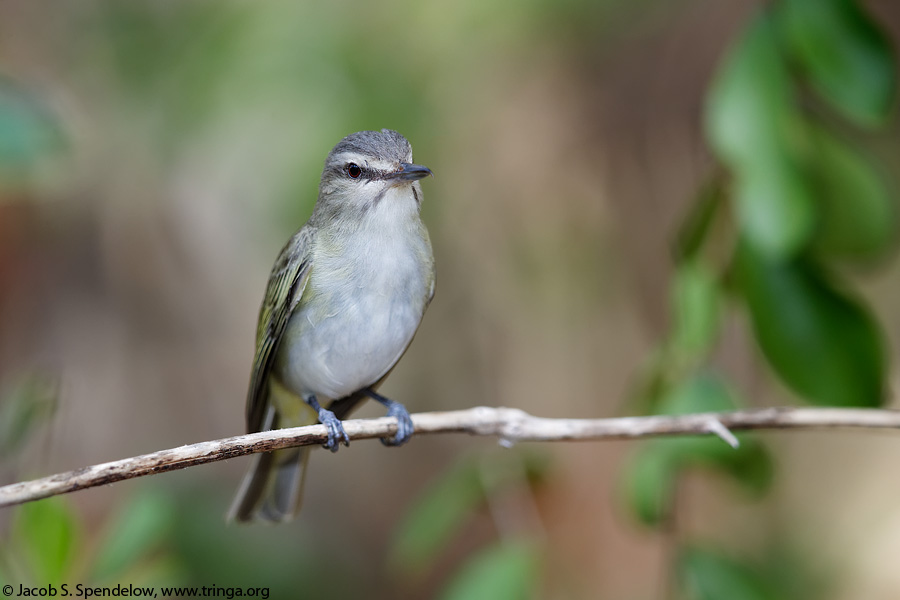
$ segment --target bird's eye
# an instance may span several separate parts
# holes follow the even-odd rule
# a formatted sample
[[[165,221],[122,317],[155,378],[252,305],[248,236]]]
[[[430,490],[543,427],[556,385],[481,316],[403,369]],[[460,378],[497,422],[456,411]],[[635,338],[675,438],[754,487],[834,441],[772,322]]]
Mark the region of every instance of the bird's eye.
[[[360,177],[362,173],[362,169],[357,164],[353,163],[349,163],[346,168],[346,172],[350,178],[356,179]]]

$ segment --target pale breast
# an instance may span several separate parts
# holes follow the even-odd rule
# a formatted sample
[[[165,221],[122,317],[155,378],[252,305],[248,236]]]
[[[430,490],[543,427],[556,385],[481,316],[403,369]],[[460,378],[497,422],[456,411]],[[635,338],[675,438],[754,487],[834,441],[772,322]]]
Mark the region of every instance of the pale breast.
[[[378,231],[372,240],[358,234],[339,253],[326,247],[315,257],[310,278],[300,304],[290,318],[276,358],[274,374],[290,389],[304,397],[313,394],[320,398],[337,399],[371,385],[383,377],[399,359],[411,341],[424,313],[431,284],[431,250],[427,238],[419,235],[385,235],[385,231]]]

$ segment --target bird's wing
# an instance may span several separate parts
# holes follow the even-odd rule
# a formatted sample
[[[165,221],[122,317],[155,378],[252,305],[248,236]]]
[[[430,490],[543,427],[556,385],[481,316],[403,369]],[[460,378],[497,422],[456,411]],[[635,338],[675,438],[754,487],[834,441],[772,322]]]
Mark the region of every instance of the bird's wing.
[[[305,226],[291,238],[282,250],[274,266],[269,279],[265,296],[260,311],[258,324],[255,355],[248,393],[246,415],[248,432],[258,431],[262,428],[267,404],[267,381],[278,347],[291,314],[298,304],[308,281],[311,270],[311,253],[314,230]]]

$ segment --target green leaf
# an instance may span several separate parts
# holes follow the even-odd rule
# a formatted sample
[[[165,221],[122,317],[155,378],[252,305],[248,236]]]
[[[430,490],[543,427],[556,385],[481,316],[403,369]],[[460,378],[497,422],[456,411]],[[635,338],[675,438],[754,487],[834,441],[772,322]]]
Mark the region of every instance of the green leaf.
[[[168,535],[174,508],[164,495],[145,491],[126,505],[109,525],[107,533],[94,562],[93,574],[97,580],[108,580],[120,575],[139,561],[147,557]]]
[[[790,130],[796,127],[797,117],[789,71],[777,49],[777,40],[770,20],[764,12],[755,18],[727,54],[714,79],[707,99],[706,130],[712,146],[725,162],[731,166],[739,166],[759,160],[760,154],[782,153],[785,146],[789,146]]]
[[[539,554],[532,544],[506,542],[483,550],[471,558],[451,582],[441,596],[442,600],[463,600],[480,599],[503,600],[525,600],[537,597],[540,561]]]
[[[657,526],[665,520],[670,509],[678,467],[673,454],[659,447],[644,444],[632,457],[623,473],[623,479],[621,487],[625,502],[639,522],[649,526]]]
[[[38,374],[30,374],[20,379],[10,390],[3,394],[0,404],[0,456],[9,456],[19,450],[35,429],[50,418],[56,410],[58,390],[55,381]]]
[[[671,348],[678,357],[691,360],[704,356],[710,349],[716,338],[720,321],[720,295],[715,274],[704,264],[698,260],[680,263],[677,267],[674,280],[672,305],[673,317]]]
[[[712,179],[702,186],[689,212],[679,230],[674,245],[674,251],[677,262],[681,262],[694,258],[707,240],[713,224],[723,205],[726,198],[722,173],[720,172],[714,175]]]
[[[804,398],[815,404],[839,406],[880,406],[886,398],[886,356],[878,326],[866,308],[859,302],[838,289],[815,264],[806,259],[778,262],[770,260],[745,240],[740,245],[736,259],[736,275],[751,316],[755,335],[766,358],[780,378]]]
[[[816,91],[839,111],[862,126],[876,126],[884,123],[889,119],[897,88],[897,64],[888,37],[854,0],[782,0],[777,13],[785,39],[796,60],[805,72]]]
[[[21,548],[26,562],[30,568],[36,583],[43,585],[61,583],[71,565],[78,531],[76,518],[66,502],[60,498],[50,498],[40,501],[27,503],[18,507],[14,521],[12,537],[14,548]]]
[[[823,128],[814,128],[814,153],[811,157],[812,172],[818,184],[820,208],[820,220],[814,241],[814,249],[823,256],[854,259],[871,259],[882,255],[889,249],[895,237],[897,225],[896,207],[884,180],[867,159]]]
[[[814,201],[809,182],[800,168],[787,156],[777,156],[772,154],[737,169],[735,175],[735,196],[738,217],[742,231],[770,256],[777,258],[787,258],[797,253],[808,241],[812,234],[816,218]]]
[[[405,572],[418,573],[431,564],[441,549],[446,546],[472,512],[483,500],[484,494],[477,463],[469,460],[450,470],[427,491],[408,512],[399,529],[393,544],[391,562],[395,567]]]
[[[723,557],[720,553],[698,548],[688,548],[683,551],[678,565],[686,596],[690,600],[774,600],[779,597],[757,570],[730,558]]]
[[[770,19],[764,11],[753,22],[727,56],[711,88],[708,100],[706,131],[714,150],[733,172],[739,221],[746,235],[773,256],[790,256],[804,246],[811,235],[815,219],[815,207],[812,195],[797,158],[805,140],[805,123],[796,106],[789,70],[778,51],[777,39]]]

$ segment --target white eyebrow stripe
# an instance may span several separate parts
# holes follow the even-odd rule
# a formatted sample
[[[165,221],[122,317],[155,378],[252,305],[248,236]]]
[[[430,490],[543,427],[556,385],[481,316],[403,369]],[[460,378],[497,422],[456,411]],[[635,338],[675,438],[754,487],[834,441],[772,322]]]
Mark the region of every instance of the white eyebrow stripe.
[[[396,165],[389,161],[369,158],[355,152],[344,152],[334,157],[338,164],[356,163],[369,169],[389,172],[397,169]]]
[[[337,162],[342,163],[353,162],[359,164],[363,164],[367,162],[364,156],[354,152],[343,152],[334,157]]]

